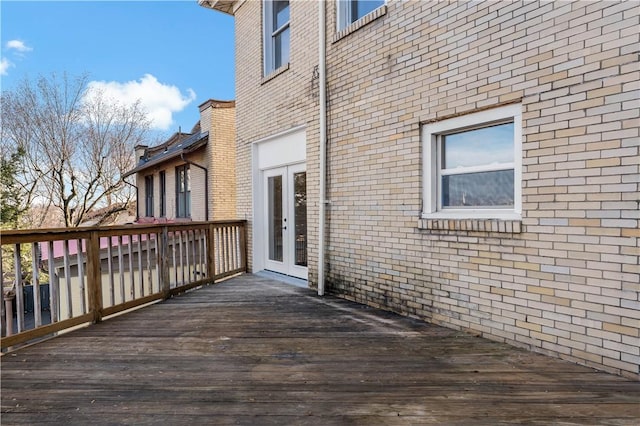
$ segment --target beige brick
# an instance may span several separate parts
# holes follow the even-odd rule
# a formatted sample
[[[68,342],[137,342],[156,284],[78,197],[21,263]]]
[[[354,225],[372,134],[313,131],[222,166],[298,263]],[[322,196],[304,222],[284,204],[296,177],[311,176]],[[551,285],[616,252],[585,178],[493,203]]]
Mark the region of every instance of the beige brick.
[[[336,40],[335,2],[327,2],[328,174],[327,283],[329,290],[346,298],[440,323],[449,327],[496,335],[513,344],[534,346],[593,367],[638,373],[638,364],[622,360],[623,346],[602,347],[602,337],[638,338],[634,308],[610,305],[616,297],[603,291],[615,285],[638,291],[637,253],[623,251],[638,247],[637,191],[638,127],[637,82],[640,78],[637,55],[632,51],[639,11],[625,2],[597,2],[493,3],[387,2],[385,14]],[[236,12],[237,152],[238,216],[249,219],[249,250],[252,257],[252,143],[299,125],[306,125],[310,284],[317,285],[317,238],[319,166],[318,90],[313,70],[317,63],[317,3],[291,2],[291,57],[288,70],[264,80],[262,70],[261,2],[243,2]],[[522,220],[502,224],[486,221],[419,219],[422,197],[422,163],[421,124],[514,102],[523,104]],[[617,321],[593,320],[595,314],[621,318]],[[562,321],[562,316],[576,318],[572,325]],[[616,356],[619,363],[602,362]],[[617,310],[603,313],[604,306]]]

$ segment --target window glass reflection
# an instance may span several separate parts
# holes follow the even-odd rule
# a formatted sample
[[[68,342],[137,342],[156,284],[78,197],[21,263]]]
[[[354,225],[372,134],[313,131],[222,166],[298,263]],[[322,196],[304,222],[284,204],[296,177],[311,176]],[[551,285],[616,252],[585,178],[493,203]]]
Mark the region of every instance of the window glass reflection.
[[[514,159],[513,137],[514,133],[514,123],[505,123],[498,125],[451,134],[443,137],[442,163],[445,170],[460,167],[469,167],[505,163],[512,163]]]
[[[442,177],[442,207],[512,207],[514,204],[514,171],[512,169],[498,171],[450,175]]]
[[[352,23],[384,4],[384,0],[354,0],[352,3]]]
[[[282,205],[282,175],[268,177],[268,204],[269,214],[268,234],[269,260],[283,262],[283,219],[282,214],[283,210]]]
[[[294,197],[295,243],[295,265],[307,267],[307,200],[306,177],[306,172],[294,173]]]
[[[273,6],[274,10],[274,31],[280,28],[289,21],[289,1],[275,1]]]

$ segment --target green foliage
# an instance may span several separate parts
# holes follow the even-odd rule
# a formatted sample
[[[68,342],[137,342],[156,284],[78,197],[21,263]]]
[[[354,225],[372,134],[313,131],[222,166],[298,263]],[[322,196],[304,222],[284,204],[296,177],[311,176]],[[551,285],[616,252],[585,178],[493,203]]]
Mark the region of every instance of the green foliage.
[[[23,186],[19,184],[17,177],[24,155],[24,150],[20,148],[16,148],[15,152],[5,153],[3,149],[0,161],[0,223],[3,229],[16,229],[20,218],[26,209],[22,202],[25,195],[23,192]]]

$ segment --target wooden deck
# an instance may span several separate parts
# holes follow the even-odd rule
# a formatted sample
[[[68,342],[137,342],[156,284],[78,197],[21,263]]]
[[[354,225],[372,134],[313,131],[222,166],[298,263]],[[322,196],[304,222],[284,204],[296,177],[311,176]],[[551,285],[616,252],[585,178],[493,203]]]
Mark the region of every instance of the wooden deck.
[[[2,356],[1,363],[2,425],[23,424],[160,424],[164,425],[237,424],[255,425],[282,424],[324,425],[341,424],[516,424],[640,424],[640,383],[377,310],[331,297],[318,297],[312,292],[253,275],[243,275],[100,323]]]

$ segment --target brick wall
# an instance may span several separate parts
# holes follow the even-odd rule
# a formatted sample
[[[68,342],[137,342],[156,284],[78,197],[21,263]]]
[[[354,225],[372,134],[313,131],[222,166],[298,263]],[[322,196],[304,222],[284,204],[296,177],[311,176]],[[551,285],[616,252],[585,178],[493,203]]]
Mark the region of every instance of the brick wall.
[[[327,2],[329,122],[327,274],[329,290],[343,297],[612,372],[639,379],[640,353],[639,181],[640,171],[638,26],[640,16],[637,2],[461,2],[391,1],[368,22],[336,33],[334,1]],[[522,106],[522,220],[505,222],[422,219],[422,124],[511,103]],[[267,82],[262,78],[261,3],[247,1],[236,12],[238,155],[238,210],[251,219],[251,142],[299,124],[306,124],[310,238],[310,283],[315,285],[318,162],[317,106],[311,76],[317,61],[317,3],[293,2],[291,6],[291,68]]]
[[[207,148],[207,155],[209,167],[209,177],[210,197],[209,201],[210,217],[216,220],[231,220],[237,218],[236,205],[236,172],[235,168],[236,162],[236,145],[235,106],[224,104],[220,106],[210,108],[209,115],[213,124],[209,134],[209,142]]]
[[[262,54],[262,1],[244,1],[235,13],[236,61],[237,174],[238,200],[238,212],[239,218],[248,220],[249,266],[253,266],[252,247],[253,224],[252,216],[252,143],[261,139],[301,125],[305,126],[307,139],[307,196],[309,259],[317,258],[317,227],[312,225],[318,223],[318,120],[317,115],[318,93],[317,82],[314,78],[314,68],[317,64],[317,36],[318,32],[317,13],[318,8],[316,2],[293,2],[290,7],[292,37],[289,67],[267,77],[263,77]],[[309,273],[312,278],[317,270],[316,265],[309,264]]]
[[[638,6],[627,2],[464,3],[391,1],[384,15],[329,46],[330,135],[329,154],[331,211],[329,265],[332,290],[353,299],[561,357],[617,373],[637,375],[640,362],[640,319],[638,251],[639,154],[638,149]],[[435,224],[419,219],[421,208],[420,124],[513,102],[523,105],[523,221],[503,230],[457,221]]]

